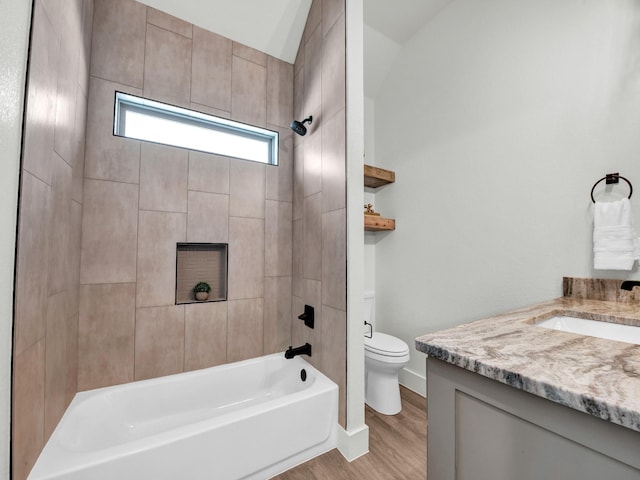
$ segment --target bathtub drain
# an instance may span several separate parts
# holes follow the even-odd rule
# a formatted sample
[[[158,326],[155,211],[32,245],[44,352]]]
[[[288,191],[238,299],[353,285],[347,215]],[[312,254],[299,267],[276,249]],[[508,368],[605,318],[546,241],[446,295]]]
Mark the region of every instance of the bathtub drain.
[[[301,369],[300,373],[300,377],[303,382],[306,381],[307,375],[307,373],[305,369]]]

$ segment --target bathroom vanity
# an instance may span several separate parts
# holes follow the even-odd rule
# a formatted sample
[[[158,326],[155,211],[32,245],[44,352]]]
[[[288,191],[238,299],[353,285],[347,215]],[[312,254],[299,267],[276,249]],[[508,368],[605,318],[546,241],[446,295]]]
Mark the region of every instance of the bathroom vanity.
[[[635,292],[618,292],[620,281],[585,280],[587,288],[582,288],[578,294],[572,286],[575,279],[565,279],[565,297],[420,337],[416,341],[417,349],[427,354],[428,443],[428,478],[432,480],[509,480],[560,479],[565,480],[640,479],[640,345],[544,328],[536,324],[553,316],[563,315],[606,322],[640,326],[640,301],[634,299]]]

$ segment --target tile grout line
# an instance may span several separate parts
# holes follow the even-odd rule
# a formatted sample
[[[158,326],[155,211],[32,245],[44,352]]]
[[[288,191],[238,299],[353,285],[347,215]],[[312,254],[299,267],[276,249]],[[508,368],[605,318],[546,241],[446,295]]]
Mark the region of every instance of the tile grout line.
[[[138,195],[136,231],[136,268],[134,309],[134,328],[133,351],[133,379],[135,382],[137,373],[136,356],[138,314],[138,277],[140,238],[140,203],[142,160],[142,142],[139,142],[138,159],[139,157],[138,176]],[[145,33],[142,76],[142,85],[141,92],[144,97],[144,89],[146,69],[147,41],[148,11],[150,7],[145,7]]]

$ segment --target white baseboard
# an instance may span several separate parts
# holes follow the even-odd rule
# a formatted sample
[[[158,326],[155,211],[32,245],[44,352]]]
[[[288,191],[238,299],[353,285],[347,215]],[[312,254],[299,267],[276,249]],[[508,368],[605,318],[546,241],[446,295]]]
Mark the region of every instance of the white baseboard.
[[[424,397],[426,397],[426,377],[412,370],[406,369],[408,368],[403,368],[399,373],[399,383],[409,389],[419,394]]]
[[[350,462],[369,452],[369,427],[365,424],[360,428],[350,432],[348,432],[338,425],[337,438],[337,448],[346,460]]]
[[[369,452],[369,428],[365,423],[361,428],[348,432],[340,426],[338,426],[337,437],[337,447],[344,458],[350,462]],[[400,371],[399,376],[400,384],[426,398],[426,377],[414,371],[405,368]]]

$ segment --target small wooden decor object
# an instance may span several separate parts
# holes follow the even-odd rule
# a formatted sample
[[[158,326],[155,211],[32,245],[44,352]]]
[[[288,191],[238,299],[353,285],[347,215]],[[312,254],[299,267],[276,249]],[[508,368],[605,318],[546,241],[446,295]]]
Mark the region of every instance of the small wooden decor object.
[[[364,205],[365,210],[364,213],[366,215],[380,216],[380,213],[376,213],[373,209],[373,205],[369,203]]]

